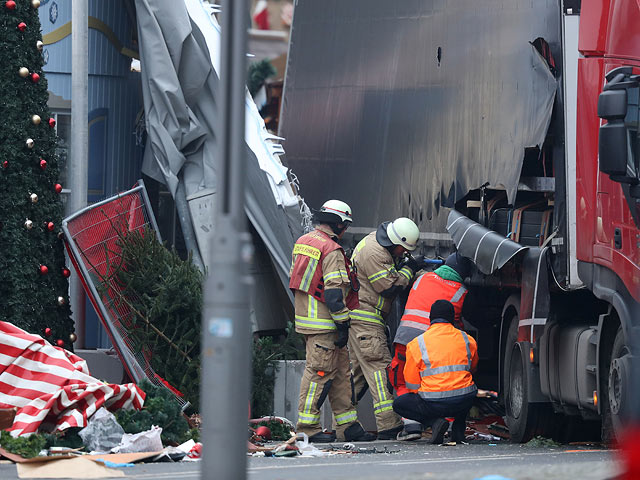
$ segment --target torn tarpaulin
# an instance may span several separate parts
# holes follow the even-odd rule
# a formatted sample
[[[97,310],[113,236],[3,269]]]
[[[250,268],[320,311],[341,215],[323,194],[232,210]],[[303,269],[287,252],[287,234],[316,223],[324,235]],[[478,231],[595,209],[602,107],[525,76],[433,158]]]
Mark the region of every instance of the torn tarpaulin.
[[[180,202],[190,204],[181,211],[182,232],[193,231],[198,243],[187,245],[201,254],[205,266],[210,266],[210,244],[213,233],[212,214],[215,208],[217,136],[216,125],[216,94],[220,70],[220,27],[213,13],[213,6],[201,0],[135,0],[141,56],[145,118],[148,136],[143,167],[143,172],[168,186],[180,209]],[[302,232],[299,198],[289,181],[288,170],[278,158],[285,151],[276,143],[279,139],[268,132],[248,91],[245,100],[246,181],[245,194],[245,210],[253,226],[265,245],[277,275],[288,296],[288,271],[294,241]],[[199,223],[195,214],[207,211],[204,223]],[[284,323],[269,329],[285,327]]]

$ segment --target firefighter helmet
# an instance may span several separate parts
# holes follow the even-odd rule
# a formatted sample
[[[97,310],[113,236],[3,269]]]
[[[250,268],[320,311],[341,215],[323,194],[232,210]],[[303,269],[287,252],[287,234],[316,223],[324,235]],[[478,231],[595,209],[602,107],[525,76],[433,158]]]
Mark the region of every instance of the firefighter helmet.
[[[386,232],[389,239],[393,244],[402,246],[409,251],[415,250],[419,236],[419,230],[416,224],[408,218],[404,217],[400,217],[388,224],[386,228]]]
[[[348,204],[339,200],[332,199],[325,202],[320,209],[317,215],[321,221],[326,221],[334,223],[352,222],[352,218],[351,209]]]

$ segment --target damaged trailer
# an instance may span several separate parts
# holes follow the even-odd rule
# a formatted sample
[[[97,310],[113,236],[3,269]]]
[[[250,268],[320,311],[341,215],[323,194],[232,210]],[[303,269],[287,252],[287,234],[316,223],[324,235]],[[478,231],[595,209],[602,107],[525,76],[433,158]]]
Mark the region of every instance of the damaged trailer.
[[[421,229],[420,253],[443,257],[454,249],[474,260],[478,269],[468,281],[470,290],[463,312],[467,328],[477,337],[480,357],[479,387],[500,391],[512,439],[523,442],[535,435],[561,435],[575,426],[579,431],[598,427],[606,440],[614,439],[635,407],[632,390],[637,382],[630,370],[640,347],[640,251],[638,139],[638,71],[640,52],[633,40],[639,34],[640,8],[636,1],[512,1],[482,0],[401,2],[363,1],[352,2],[297,0],[292,30],[279,135],[286,138],[287,164],[297,172],[307,201],[314,207],[328,198],[341,198],[353,207],[354,223],[347,242],[351,247],[381,222],[401,216],[411,217]]]

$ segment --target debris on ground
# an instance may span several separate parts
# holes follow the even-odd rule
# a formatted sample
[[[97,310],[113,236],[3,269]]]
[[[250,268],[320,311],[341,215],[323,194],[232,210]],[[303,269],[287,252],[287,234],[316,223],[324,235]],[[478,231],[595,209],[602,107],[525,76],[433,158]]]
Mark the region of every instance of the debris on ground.
[[[540,436],[536,436],[526,443],[524,445],[528,447],[560,447],[561,445],[552,439]]]

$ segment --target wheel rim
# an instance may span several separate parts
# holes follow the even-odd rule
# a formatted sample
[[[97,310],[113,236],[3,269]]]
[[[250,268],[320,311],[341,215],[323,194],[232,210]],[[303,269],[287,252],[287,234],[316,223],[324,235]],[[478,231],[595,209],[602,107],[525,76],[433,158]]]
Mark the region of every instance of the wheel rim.
[[[510,378],[509,387],[509,394],[508,405],[511,416],[515,418],[519,418],[522,412],[523,401],[524,397],[524,388],[522,363],[520,351],[517,345],[514,345],[511,355],[509,378]]]
[[[609,391],[609,405],[612,414],[617,415],[622,411],[624,402],[626,383],[625,367],[623,357],[628,354],[628,350],[625,346],[616,358],[612,359],[609,375],[608,389]]]

